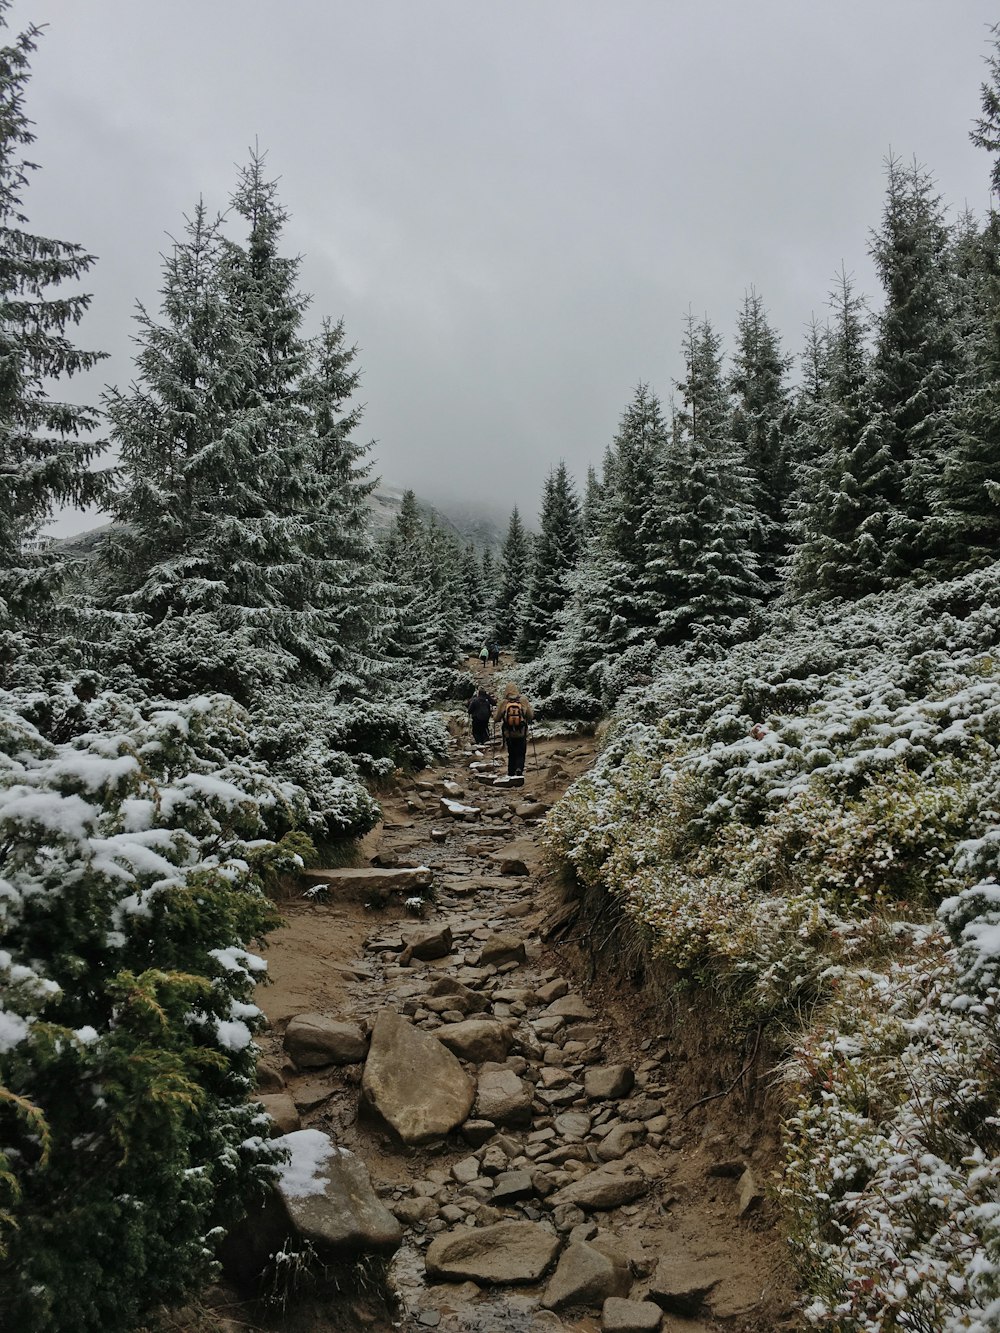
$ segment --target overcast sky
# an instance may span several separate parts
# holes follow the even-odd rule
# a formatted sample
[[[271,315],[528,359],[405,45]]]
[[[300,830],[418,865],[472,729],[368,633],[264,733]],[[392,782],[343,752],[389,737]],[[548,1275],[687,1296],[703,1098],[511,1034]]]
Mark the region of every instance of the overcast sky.
[[[327,0],[14,0],[9,24],[46,23],[26,97],[40,166],[25,197],[32,227],[85,245],[100,257],[90,282],[95,301],[79,340],[112,353],[88,392],[130,380],[133,303],[156,305],[160,255],[199,196],[221,209],[256,137],[290,211],[288,251],[302,253],[302,287],[315,295],[309,322],[343,316],[364,370],[365,429],[383,480],[431,498],[491,498],[534,514],[542,479],[561,457],[579,477],[601,457],[636,382],[646,380],[666,399],[680,370],[679,347],[685,311],[707,314],[728,341],[746,288],[757,287],[790,352],[798,353],[812,312],[820,316],[841,261],[877,301],[866,244],[882,207],[886,152],[927,165],[949,204],[986,208],[989,160],[969,143],[996,5],[973,0]]]

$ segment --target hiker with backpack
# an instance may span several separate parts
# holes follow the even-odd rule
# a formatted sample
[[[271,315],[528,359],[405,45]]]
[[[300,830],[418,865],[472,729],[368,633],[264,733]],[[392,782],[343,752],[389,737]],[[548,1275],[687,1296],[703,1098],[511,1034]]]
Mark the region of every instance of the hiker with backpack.
[[[479,653],[479,659],[482,667],[485,668],[489,659],[489,649],[486,643],[483,643],[482,647]]]
[[[500,646],[498,642],[494,641],[489,645],[489,659],[495,670],[498,665],[500,656]]]
[[[497,708],[495,718],[501,725],[503,739],[507,749],[508,761],[508,777],[523,776],[527,749],[528,729],[533,717],[533,711],[527,700],[521,698],[515,684],[511,683],[506,687],[504,699]]]
[[[472,723],[472,733],[474,742],[482,745],[490,742],[490,723],[494,701],[484,688],[480,688],[468,703],[467,707]]]

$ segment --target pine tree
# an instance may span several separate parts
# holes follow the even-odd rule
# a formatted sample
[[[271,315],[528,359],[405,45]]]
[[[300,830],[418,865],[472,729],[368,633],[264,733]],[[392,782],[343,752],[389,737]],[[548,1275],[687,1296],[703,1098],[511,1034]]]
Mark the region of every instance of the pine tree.
[[[94,410],[49,397],[51,383],[92,368],[105,354],[78,350],[69,340],[68,330],[79,323],[92,300],[88,294],[51,294],[64,283],[79,281],[95,260],[78,245],[30,233],[22,201],[34,164],[22,155],[35,138],[24,110],[25,87],[30,76],[29,63],[41,30],[33,25],[0,50],[0,292],[0,546],[0,629],[14,617],[39,621],[51,613],[51,601],[63,572],[61,564],[34,545],[41,527],[56,505],[100,503],[106,492],[107,474],[90,469],[104,445],[93,436],[98,420]],[[6,28],[11,0],[0,0],[0,28]]]
[[[518,639],[518,652],[524,658],[533,658],[555,633],[560,613],[568,600],[567,576],[576,565],[580,552],[582,527],[579,501],[564,461],[546,479],[540,516],[540,532],[533,544],[531,572],[526,610]]]
[[[761,533],[753,500],[754,488],[744,451],[732,435],[729,399],[722,367],[721,342],[707,320],[697,323],[689,315],[684,342],[686,375],[678,385],[683,398],[658,481],[656,510],[647,528],[645,586],[658,605],[656,636],[659,643],[676,642],[694,631],[728,630],[733,621],[746,617],[764,594],[752,545]]]
[[[872,237],[871,252],[885,292],[885,305],[879,317],[870,376],[875,414],[871,429],[890,465],[883,474],[881,501],[889,517],[884,569],[887,580],[906,575],[925,562],[929,553],[929,520],[932,494],[946,451],[954,386],[962,366],[954,322],[954,284],[951,272],[951,237],[929,175],[915,164],[906,171],[895,157],[887,161],[888,186],[881,229]]]
[[[601,496],[601,484],[596,470],[592,465],[587,468],[587,478],[581,515],[582,538],[586,540],[595,532],[599,523]]]
[[[530,537],[521,520],[517,506],[515,506],[510,518],[500,557],[499,586],[494,619],[497,641],[503,646],[516,644],[526,610],[531,544]]]
[[[739,452],[745,457],[753,485],[753,497],[757,512],[757,533],[755,548],[761,577],[772,587],[778,579],[788,547],[788,503],[792,488],[789,433],[789,397],[785,382],[792,359],[782,354],[779,336],[769,324],[761,296],[752,288],[745,298],[739,318],[733,367],[728,384],[734,399],[731,434]]]
[[[856,596],[883,586],[888,523],[884,497],[888,494],[897,470],[878,433],[872,430],[873,407],[870,386],[867,315],[847,274],[842,271],[832,298],[834,318],[824,362],[825,381],[822,398],[813,418],[818,449],[823,452],[815,471],[813,493],[803,501],[800,511],[802,541],[793,556],[793,580],[799,591],[839,596]]]

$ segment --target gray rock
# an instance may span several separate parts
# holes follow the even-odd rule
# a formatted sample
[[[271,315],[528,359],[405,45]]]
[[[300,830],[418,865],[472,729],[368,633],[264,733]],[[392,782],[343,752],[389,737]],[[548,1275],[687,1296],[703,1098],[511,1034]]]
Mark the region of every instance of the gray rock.
[[[451,1174],[455,1181],[461,1184],[469,1184],[480,1176],[480,1165],[476,1157],[470,1156],[459,1160],[451,1166]]]
[[[635,1083],[635,1072],[627,1065],[612,1065],[591,1068],[586,1071],[584,1079],[585,1092],[589,1100],[609,1100],[624,1097],[630,1093]]]
[[[317,1013],[298,1014],[289,1021],[284,1037],[284,1049],[299,1068],[318,1067],[329,1064],[351,1064],[364,1060],[368,1045],[365,1035],[356,1024],[338,1021]]]
[[[468,1120],[463,1125],[461,1129],[462,1136],[471,1147],[478,1148],[488,1141],[496,1132],[496,1127],[491,1121],[481,1120]]]
[[[516,936],[500,934],[496,934],[489,937],[483,944],[480,957],[480,965],[497,964],[509,961],[524,962],[526,957],[524,941]]]
[[[585,1112],[575,1111],[566,1111],[557,1116],[554,1121],[554,1126],[558,1134],[563,1138],[571,1142],[580,1141],[590,1132],[592,1122],[590,1115]]]
[[[485,1071],[480,1075],[476,1105],[476,1116],[499,1125],[513,1127],[525,1126],[531,1122],[532,1098],[531,1089],[511,1069]]]
[[[476,1085],[453,1054],[434,1037],[419,1030],[394,1011],[381,1010],[376,1020],[362,1080],[362,1104],[392,1127],[405,1143],[418,1144],[443,1136],[467,1119],[475,1099]]]
[[[523,877],[529,875],[529,868],[522,860],[514,858],[505,858],[500,861],[499,869],[502,876],[512,876]]]
[[[510,1027],[493,1019],[479,1018],[445,1025],[435,1030],[435,1036],[457,1056],[472,1063],[479,1064],[488,1061],[503,1061],[513,1044],[513,1036]]]
[[[602,1311],[602,1333],[658,1333],[662,1326],[662,1309],[651,1301],[634,1301],[610,1296],[604,1303]]]
[[[568,981],[562,978],[557,978],[536,989],[536,993],[539,1003],[548,1004],[567,995],[570,989]]]
[[[449,976],[441,976],[434,981],[427,992],[430,997],[454,997],[455,1007],[460,1008],[466,1013],[481,1012],[489,1006],[485,996],[454,978]]]
[[[642,1142],[646,1133],[644,1125],[638,1122],[615,1125],[595,1148],[597,1157],[603,1162],[609,1162],[620,1159]]]
[[[723,1261],[711,1259],[697,1259],[682,1255],[671,1255],[661,1258],[649,1283],[649,1299],[668,1312],[690,1317],[698,1313],[711,1290],[726,1275]]]
[[[743,1173],[738,1182],[739,1199],[738,1206],[738,1216],[743,1216],[760,1206],[763,1201],[763,1192],[757,1181],[752,1169],[747,1168]]]
[[[568,994],[549,1004],[545,1011],[545,1016],[560,1016],[570,1021],[582,1021],[592,1019],[596,1017],[595,1011],[578,995]]]
[[[453,938],[450,926],[446,924],[435,923],[414,929],[404,934],[405,951],[412,957],[421,960],[433,960],[447,956],[452,950]]]
[[[626,1267],[619,1264],[587,1242],[576,1242],[568,1245],[561,1256],[555,1272],[547,1285],[541,1303],[544,1308],[559,1310],[571,1305],[600,1305],[607,1297],[627,1295],[631,1287],[631,1277]]]
[[[426,1222],[436,1215],[437,1205],[432,1198],[423,1196],[395,1201],[391,1206],[391,1210],[394,1215],[403,1225],[412,1226],[418,1223]]]
[[[507,1203],[535,1195],[535,1190],[531,1173],[523,1168],[518,1170],[507,1171],[496,1176],[494,1182],[494,1190],[491,1196],[492,1202],[496,1204]]]
[[[361,1160],[345,1149],[335,1147],[327,1141],[332,1152],[316,1170],[311,1191],[304,1192],[301,1180],[295,1171],[286,1166],[279,1175],[277,1189],[295,1233],[303,1240],[312,1244],[320,1257],[338,1258],[371,1253],[391,1254],[399,1247],[402,1237],[400,1224],[375,1195],[367,1169]],[[304,1130],[284,1137],[283,1141],[293,1152],[292,1169],[304,1136],[311,1136],[308,1147],[327,1137],[317,1130]]]
[[[463,1227],[435,1238],[426,1252],[425,1265],[428,1277],[459,1281],[471,1280],[481,1285],[507,1285],[536,1283],[550,1267],[560,1248],[560,1239],[538,1223],[512,1221],[474,1228]]]
[[[611,1209],[634,1201],[647,1191],[649,1183],[646,1177],[640,1174],[625,1174],[609,1166],[602,1166],[565,1186],[552,1196],[552,1204],[572,1204],[586,1211]]]

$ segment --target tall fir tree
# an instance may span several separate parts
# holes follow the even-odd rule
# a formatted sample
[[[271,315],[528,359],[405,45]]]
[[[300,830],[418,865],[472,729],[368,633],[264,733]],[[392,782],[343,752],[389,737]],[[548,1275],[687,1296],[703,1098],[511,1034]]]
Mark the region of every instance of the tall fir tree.
[[[884,551],[886,581],[906,576],[926,562],[930,552],[932,495],[948,448],[954,387],[961,371],[961,353],[955,330],[951,235],[929,175],[915,164],[906,169],[894,156],[887,160],[887,190],[881,228],[872,237],[871,252],[886,298],[877,322],[871,381],[874,416],[871,429],[887,462],[880,482],[888,526]]]
[[[868,314],[843,269],[831,299],[834,314],[825,355],[822,399],[812,415],[817,463],[812,475],[812,491],[801,503],[799,517],[801,541],[792,558],[792,580],[798,591],[823,596],[856,596],[883,586],[888,523],[885,499],[897,471],[880,434],[872,429],[874,410],[871,394]]]
[[[525,658],[533,658],[554,635],[562,611],[568,599],[567,578],[579,559],[582,536],[582,525],[579,500],[565,464],[562,460],[546,479],[540,516],[540,531],[533,544],[531,570],[526,609],[518,640],[518,653]]]
[[[91,469],[104,444],[94,436],[99,421],[94,410],[52,397],[53,383],[91,369],[106,354],[76,349],[68,333],[81,320],[92,301],[88,294],[55,292],[62,284],[79,282],[95,259],[78,245],[29,232],[23,197],[35,165],[23,156],[35,138],[24,108],[25,90],[40,29],[32,25],[0,49],[0,317],[0,631],[9,631],[27,618],[36,625],[51,616],[53,599],[65,566],[36,544],[41,527],[58,505],[100,503],[107,490],[108,474]],[[0,29],[6,29],[11,0],[0,0]],[[2,655],[10,658],[12,645]]]
[[[684,340],[685,377],[678,385],[682,400],[658,480],[657,503],[647,529],[644,585],[658,607],[655,631],[659,643],[677,642],[695,632],[729,631],[734,621],[748,616],[764,594],[754,550],[761,528],[754,500],[755,487],[742,445],[732,437],[731,413],[719,339],[707,319],[698,323],[689,315]]]
[[[502,647],[513,647],[517,643],[526,610],[531,552],[531,539],[521,519],[516,505],[512,512],[501,551],[497,598],[494,619],[496,638]]]
[[[962,572],[994,561],[1000,548],[1000,24],[992,28],[993,48],[987,62],[990,77],[981,87],[981,114],[970,136],[973,143],[991,153],[991,209],[981,234],[966,222],[956,241],[956,269],[959,287],[957,310],[967,356],[956,392],[951,446],[934,489],[934,499],[937,569],[944,574]]]
[[[757,512],[754,547],[760,575],[771,588],[777,584],[789,546],[788,505],[793,486],[790,452],[789,394],[786,382],[792,359],[782,352],[779,336],[769,323],[762,297],[752,288],[746,295],[739,317],[733,365],[729,378],[729,388],[733,398],[731,433],[738,452],[745,458],[753,486],[753,497]]]

